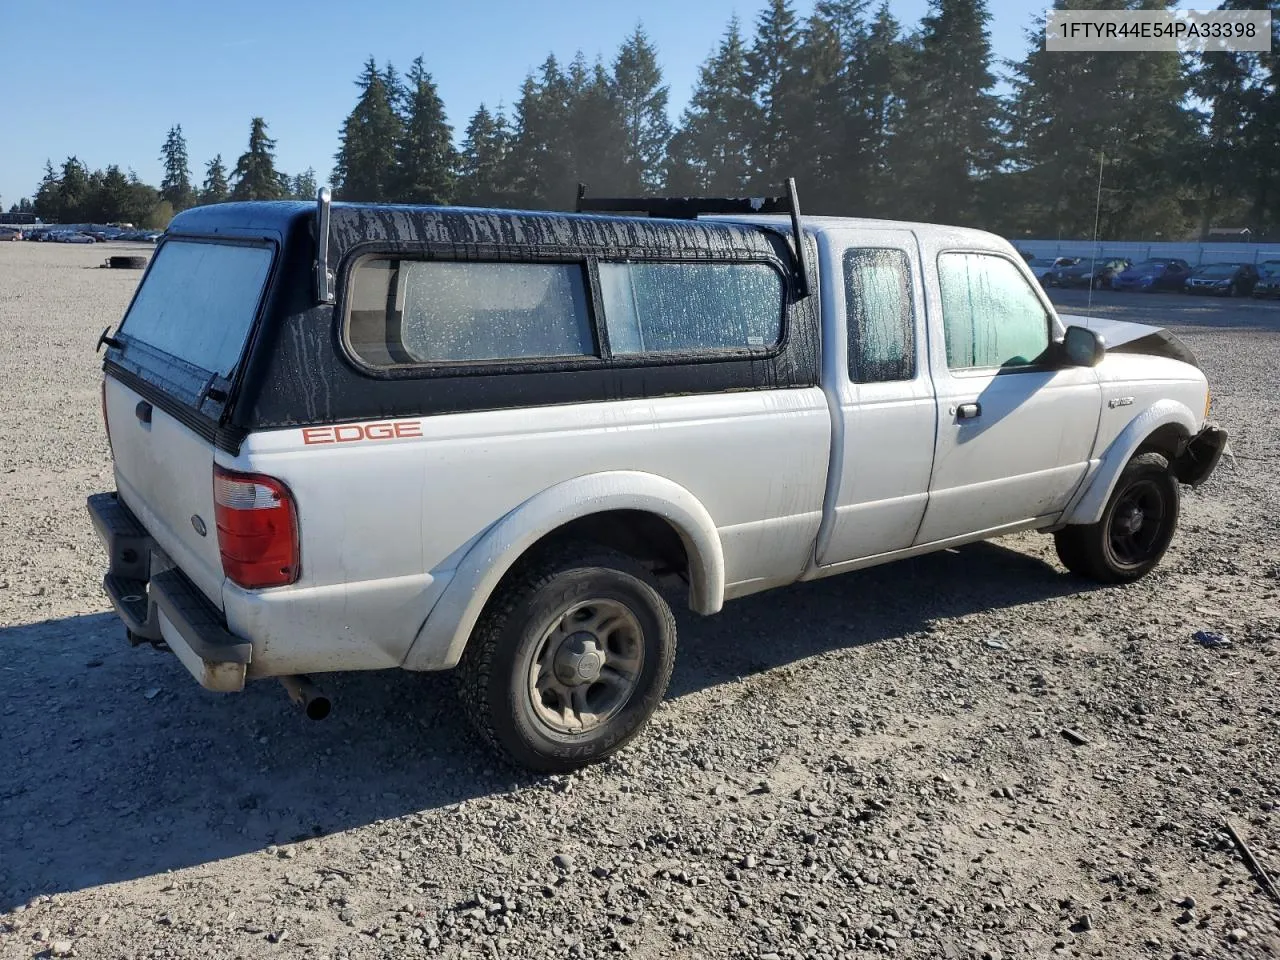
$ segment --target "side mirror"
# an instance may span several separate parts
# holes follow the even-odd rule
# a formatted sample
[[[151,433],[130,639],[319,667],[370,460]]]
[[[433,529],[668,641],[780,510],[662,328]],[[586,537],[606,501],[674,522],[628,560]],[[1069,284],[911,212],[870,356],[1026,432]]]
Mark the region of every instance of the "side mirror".
[[[1105,341],[1093,330],[1079,326],[1069,326],[1066,331],[1062,344],[1066,363],[1071,366],[1080,366],[1093,367],[1098,365],[1106,354]]]

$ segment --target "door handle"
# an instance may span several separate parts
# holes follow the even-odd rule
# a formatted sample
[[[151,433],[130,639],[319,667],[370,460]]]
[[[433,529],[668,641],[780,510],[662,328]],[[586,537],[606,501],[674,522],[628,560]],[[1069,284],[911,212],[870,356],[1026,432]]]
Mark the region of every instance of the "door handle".
[[[138,402],[135,408],[135,414],[140,423],[146,424],[150,424],[152,420],[153,407],[149,402],[143,400]]]
[[[975,401],[959,405],[955,411],[957,418],[961,420],[975,419],[981,416],[981,404]]]

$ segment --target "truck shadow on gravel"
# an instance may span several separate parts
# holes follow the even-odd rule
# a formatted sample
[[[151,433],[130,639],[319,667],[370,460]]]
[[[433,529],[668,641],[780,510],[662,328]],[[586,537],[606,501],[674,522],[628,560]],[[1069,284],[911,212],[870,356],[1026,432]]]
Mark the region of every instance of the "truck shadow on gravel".
[[[195,866],[501,792],[550,786],[544,781],[500,765],[469,736],[447,676],[389,672],[324,677],[336,705],[330,720],[313,724],[289,705],[278,683],[255,683],[241,696],[219,696],[199,689],[172,655],[128,646],[115,616],[99,613],[0,630],[0,852],[0,912],[42,893],[66,892]],[[993,544],[981,544],[735,601],[717,618],[680,614],[681,648],[670,696],[675,698],[817,654],[901,637],[927,628],[929,622],[1081,592],[1090,586],[1033,557]]]

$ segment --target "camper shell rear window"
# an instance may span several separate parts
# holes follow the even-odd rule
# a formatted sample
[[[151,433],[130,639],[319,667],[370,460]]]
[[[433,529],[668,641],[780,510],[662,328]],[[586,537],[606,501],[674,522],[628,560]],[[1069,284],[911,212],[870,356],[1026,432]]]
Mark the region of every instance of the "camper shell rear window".
[[[188,365],[229,380],[238,366],[252,328],[272,267],[273,247],[266,245],[172,238],[161,245],[118,331],[126,343],[136,341]]]

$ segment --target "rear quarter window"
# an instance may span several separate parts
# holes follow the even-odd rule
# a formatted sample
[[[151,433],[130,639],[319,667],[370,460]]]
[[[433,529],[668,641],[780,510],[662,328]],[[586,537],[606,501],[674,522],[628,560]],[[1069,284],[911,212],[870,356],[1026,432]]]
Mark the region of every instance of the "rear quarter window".
[[[120,327],[120,333],[204,370],[229,378],[241,357],[269,276],[273,257],[272,247],[169,239],[161,247]]]
[[[352,350],[363,362],[376,367],[545,359],[596,355],[584,266],[579,263],[535,263],[431,261],[369,257],[355,264],[348,287],[347,336]]]
[[[689,354],[772,349],[781,342],[784,307],[783,278],[773,266],[763,263],[600,262],[598,272],[611,353],[619,356],[674,353]]]

